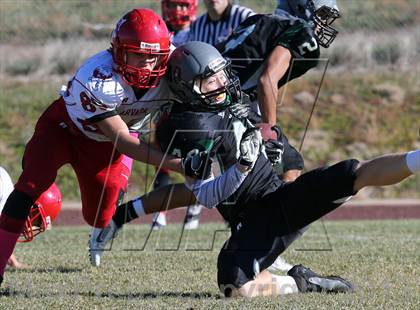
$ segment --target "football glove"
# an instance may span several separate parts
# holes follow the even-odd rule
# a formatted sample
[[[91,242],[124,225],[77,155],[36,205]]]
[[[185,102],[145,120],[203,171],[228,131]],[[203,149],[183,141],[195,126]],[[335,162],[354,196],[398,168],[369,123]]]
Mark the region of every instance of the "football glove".
[[[251,170],[259,156],[262,144],[262,138],[261,134],[260,129],[256,127],[252,127],[247,129],[242,136],[240,144],[240,151],[239,164],[249,167]]]
[[[200,179],[204,180],[209,178],[211,174],[211,170],[212,160],[209,153],[206,151],[201,151],[201,153],[198,149],[194,149],[183,159],[182,163],[184,170],[185,175],[193,178]]]
[[[209,178],[211,174],[212,158],[216,153],[218,149],[222,143],[222,135],[215,138],[211,147],[209,150],[201,151],[194,149],[189,152],[186,157],[182,161],[183,166],[185,175],[190,177],[204,180]]]
[[[284,146],[282,142],[277,140],[269,139],[268,141],[264,142],[265,151],[267,155],[268,158],[273,165],[277,165],[281,163],[282,161],[282,157],[284,150]]]
[[[243,119],[248,117],[251,109],[249,97],[245,94],[241,94],[243,95],[242,101],[240,103],[236,103],[229,107],[229,110],[230,114],[239,119]]]
[[[281,163],[282,159],[282,155],[284,151],[284,145],[282,141],[282,132],[280,127],[276,125],[273,126],[267,123],[261,123],[255,125],[261,129],[261,131],[264,143],[265,151],[269,160],[273,165],[277,165]]]

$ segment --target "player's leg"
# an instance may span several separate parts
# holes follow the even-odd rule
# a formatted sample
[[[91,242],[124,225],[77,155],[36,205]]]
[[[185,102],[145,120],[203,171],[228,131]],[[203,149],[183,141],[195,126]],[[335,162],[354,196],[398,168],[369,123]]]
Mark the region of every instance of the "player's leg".
[[[298,177],[299,177],[304,167],[304,162],[303,158],[299,152],[290,144],[288,139],[284,133],[281,127],[277,126],[276,130],[278,135],[278,139],[283,145],[284,149],[281,162],[273,165],[273,169],[278,173],[281,179],[285,182],[292,182]],[[284,258],[279,256],[267,270],[275,272],[282,271],[286,271],[290,270],[293,266],[284,260]],[[289,245],[295,240],[303,235],[307,228],[306,228],[293,233],[291,233],[287,236],[290,240]]]
[[[161,187],[151,192],[127,202],[118,207],[116,212],[112,219],[119,227],[143,215],[188,206],[194,204],[196,200],[194,195],[184,184],[178,183]]]
[[[93,227],[89,243],[89,255],[92,265],[97,266],[100,264],[100,256],[104,249],[99,241],[107,237],[108,231],[102,229],[108,226],[115,212],[116,206],[122,203],[123,197],[127,190],[128,180],[131,173],[131,166],[132,160],[116,151],[112,143],[104,142],[98,142],[85,138],[81,138],[78,142],[79,149],[72,159],[71,163],[76,173],[79,182],[82,204],[82,213],[85,220],[89,225]],[[110,240],[116,232],[115,230],[110,238]]]
[[[5,266],[14,249],[17,240],[23,228],[31,207],[33,203],[44,191],[48,189],[55,180],[58,169],[63,165],[68,162],[71,152],[69,142],[72,138],[67,128],[60,127],[58,120],[61,122],[64,104],[57,99],[44,113],[39,119],[33,136],[26,146],[24,155],[23,166],[23,171],[13,191],[8,198],[2,212],[0,220],[0,276],[3,275]]]
[[[356,171],[356,179],[354,185],[354,190],[358,191],[364,187],[369,186],[383,186],[395,184],[400,182],[411,175],[420,171],[420,150],[407,153],[397,154],[390,154],[381,156],[368,161],[365,161],[360,164]]]
[[[203,207],[201,204],[196,204],[188,206],[184,223],[184,228],[188,230],[193,230],[198,228],[201,211]]]
[[[125,194],[127,190],[128,182],[131,172],[133,160],[117,151],[112,143],[108,142],[100,142],[80,136],[76,143],[78,147],[72,158],[71,163],[76,173],[79,183],[81,193],[82,207],[82,213],[86,222],[92,227],[103,228],[109,224],[115,211],[116,206],[122,203]]]
[[[286,272],[290,270],[290,269],[294,266],[289,263],[281,256],[280,256],[276,258],[276,259],[267,269],[268,271],[273,272]],[[308,226],[307,226],[303,228],[296,231],[297,232],[292,232],[281,237],[282,241],[284,244],[286,249],[295,241],[302,236],[305,231],[310,227]]]
[[[420,150],[402,154],[395,154],[385,155],[360,164],[357,160],[346,160],[331,166],[315,169],[302,175],[293,182],[285,184],[275,192],[268,194],[264,203],[268,205],[278,205],[278,212],[277,217],[281,223],[285,223],[288,225],[279,225],[279,233],[283,234],[291,232],[306,226],[337,208],[350,197],[356,194],[358,190],[366,186],[383,186],[398,183],[413,174],[420,171]]]
[[[166,185],[170,185],[172,183],[171,179],[169,175],[169,170],[165,169],[162,169],[158,170],[157,175],[155,181],[153,185],[153,189],[156,189]],[[162,228],[166,227],[166,211],[162,211],[155,214],[153,220],[152,225],[152,229],[156,230]]]
[[[248,282],[239,288],[232,291],[232,296],[253,297],[283,295],[293,293],[326,292],[324,293],[339,293],[354,292],[354,286],[349,281],[337,276],[323,276],[302,265],[296,265],[289,271],[287,276],[281,276],[272,274],[266,270],[258,274],[256,278]]]
[[[284,151],[282,155],[282,161],[279,168],[273,167],[279,170],[281,179],[286,182],[290,182],[294,181],[298,177],[299,177],[304,167],[304,161],[302,155],[289,143],[288,139],[285,134],[281,131],[279,135],[279,140],[283,143],[284,147]]]
[[[271,296],[282,295],[293,293],[298,293],[298,287],[293,277],[287,276],[283,276],[275,275],[266,270],[265,270],[258,274],[254,280],[249,281],[239,288],[233,288],[231,293],[231,297],[235,297],[239,296],[246,297]]]
[[[171,185],[163,186],[141,197],[136,198],[118,206],[109,224],[102,228],[95,229],[95,234],[92,233],[89,243],[90,251],[90,258],[92,265],[99,266],[100,262],[100,258],[109,241],[113,239],[124,224],[129,222],[143,215],[186,206],[193,204],[196,201],[194,195],[186,188],[184,184],[173,184]]]
[[[17,269],[25,269],[29,267],[26,264],[22,263],[18,260],[14,254],[12,254],[9,259],[7,263],[10,267]]]
[[[353,286],[347,281],[339,277],[333,276],[325,277],[317,274],[307,268],[300,265],[294,267],[288,272],[288,276],[281,276],[272,274],[265,269],[280,254],[286,249],[287,245],[283,244],[283,240],[278,237],[274,223],[276,221],[273,216],[276,212],[268,211],[269,215],[253,212],[247,215],[237,228],[232,228],[232,236],[224,245],[218,257],[218,284],[221,291],[228,297],[240,296],[249,297],[278,295],[301,292],[348,292],[353,290]]]

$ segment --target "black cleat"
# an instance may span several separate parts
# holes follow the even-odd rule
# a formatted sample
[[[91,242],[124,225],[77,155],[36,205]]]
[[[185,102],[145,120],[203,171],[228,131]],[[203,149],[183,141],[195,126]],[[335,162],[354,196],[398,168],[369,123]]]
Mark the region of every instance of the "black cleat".
[[[305,267],[302,265],[297,265],[288,271],[288,275],[294,278],[298,287],[299,291],[303,293],[308,292],[318,292],[335,293],[354,292],[354,287],[351,283],[340,277],[336,276],[322,276],[314,272],[310,269]]]

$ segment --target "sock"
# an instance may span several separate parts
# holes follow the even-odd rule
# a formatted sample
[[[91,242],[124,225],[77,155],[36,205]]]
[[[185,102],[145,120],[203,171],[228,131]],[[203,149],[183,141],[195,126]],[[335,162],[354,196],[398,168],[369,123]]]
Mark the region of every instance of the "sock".
[[[0,217],[0,276],[3,277],[5,266],[13,251],[20,233],[23,231],[25,223],[30,211],[33,202],[32,198],[28,195],[15,189],[8,197]]]
[[[297,284],[294,278],[290,276],[281,276],[272,274],[273,281],[273,285],[275,283],[277,294],[281,295],[294,293],[298,293],[299,291]]]
[[[116,211],[113,217],[113,220],[118,227],[120,227],[125,224],[137,218],[141,215],[144,215],[145,213],[142,205],[141,198],[137,198],[119,206],[116,209]]]
[[[144,215],[145,215],[145,210],[144,210],[141,198],[140,196],[132,201],[133,202],[133,206],[134,210],[137,215],[137,217]]]
[[[407,153],[406,156],[406,163],[408,168],[412,173],[416,173],[420,172],[420,150],[415,150],[417,151],[412,151]]]
[[[13,252],[15,246],[20,233],[13,232],[9,232],[5,230],[0,228],[0,250],[1,248],[0,255],[0,276],[2,277],[8,260]]]

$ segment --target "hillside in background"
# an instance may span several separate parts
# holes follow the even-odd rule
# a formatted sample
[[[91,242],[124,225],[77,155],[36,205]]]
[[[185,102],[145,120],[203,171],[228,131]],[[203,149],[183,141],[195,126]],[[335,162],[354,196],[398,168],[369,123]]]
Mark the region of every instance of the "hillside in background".
[[[341,2],[343,18],[337,22],[341,34],[330,49],[323,51],[323,56],[329,60],[327,72],[321,84],[326,62],[302,78],[289,84],[280,94],[278,119],[295,146],[301,149],[308,169],[348,157],[367,158],[387,152],[395,152],[420,147],[420,87],[418,71],[420,39],[418,33],[420,17],[420,6],[416,0],[354,0]],[[58,91],[84,59],[109,46],[108,40],[112,26],[121,14],[135,6],[143,5],[159,10],[159,1],[12,1],[2,0],[0,4],[0,118],[0,164],[8,169],[15,181],[20,172],[20,163],[25,144],[32,135],[35,122],[42,112],[57,95]],[[392,197],[405,198],[419,198],[420,178],[413,178],[397,187],[365,191],[359,196],[374,198]],[[154,168],[137,162],[131,186],[133,192],[143,192],[148,190],[154,173]],[[79,197],[74,174],[68,166],[61,170],[57,181],[66,199],[73,199]],[[259,12],[268,12],[272,10],[274,1],[256,1],[239,1]],[[318,90],[319,95],[314,108]],[[307,126],[313,108],[313,113]]]

